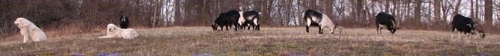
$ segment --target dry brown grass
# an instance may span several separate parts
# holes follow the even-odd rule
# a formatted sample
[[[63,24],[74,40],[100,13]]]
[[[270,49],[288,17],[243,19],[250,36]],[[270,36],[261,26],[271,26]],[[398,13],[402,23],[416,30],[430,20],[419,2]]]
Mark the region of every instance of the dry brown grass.
[[[111,39],[98,39],[97,37],[104,35],[104,33],[89,34],[65,35],[50,37],[48,41],[34,43],[20,44],[20,40],[6,41],[1,42],[0,49],[0,54],[13,55],[68,55],[72,53],[82,53],[88,55],[96,55],[100,53],[116,53],[133,56],[138,55],[172,55],[176,56],[181,55],[185,56],[186,55],[226,55],[230,56],[239,55],[250,55],[254,56],[269,55],[273,56],[280,55],[311,55],[315,56],[332,55],[352,55],[356,56],[375,55],[422,55],[426,56],[431,55],[472,55],[485,54],[500,55],[500,39],[500,35],[490,34],[484,39],[478,37],[466,38],[463,35],[459,37],[457,32],[453,38],[449,32],[414,30],[399,30],[394,36],[385,29],[379,36],[374,29],[355,28],[353,29],[345,28],[344,33],[342,34],[317,34],[317,28],[312,28],[311,33],[306,33],[304,27],[269,28],[262,28],[261,31],[255,31],[247,30],[234,32],[234,30],[226,31],[214,31],[207,27],[168,27],[166,28],[139,29],[140,36],[137,39],[127,40],[119,38]]]

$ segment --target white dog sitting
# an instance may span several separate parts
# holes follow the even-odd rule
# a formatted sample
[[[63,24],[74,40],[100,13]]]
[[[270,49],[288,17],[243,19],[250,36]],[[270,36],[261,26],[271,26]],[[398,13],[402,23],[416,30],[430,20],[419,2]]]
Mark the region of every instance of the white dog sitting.
[[[133,29],[132,28],[122,29],[121,28],[116,26],[117,25],[112,24],[108,24],[107,27],[106,36],[102,36],[98,38],[114,38],[116,37],[121,38],[121,37],[125,39],[132,39],[138,37],[138,33]]]
[[[14,23],[20,30],[21,35],[22,33],[23,39],[23,43],[28,43],[26,42],[30,39],[35,42],[42,41],[46,40],[47,39],[45,34],[41,29],[31,22],[25,18],[21,17],[17,18],[14,22]]]

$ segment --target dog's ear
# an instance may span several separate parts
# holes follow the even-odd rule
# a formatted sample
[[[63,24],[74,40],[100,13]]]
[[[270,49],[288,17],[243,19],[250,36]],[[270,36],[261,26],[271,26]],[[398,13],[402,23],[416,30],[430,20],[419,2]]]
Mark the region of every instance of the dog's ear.
[[[30,22],[30,21],[24,18],[20,20],[19,24],[23,26],[29,26]]]
[[[113,28],[113,32],[118,32],[120,28],[121,29],[122,28],[115,26]]]
[[[111,32],[115,32],[115,30],[116,30],[113,26],[110,31]]]
[[[108,26],[107,31],[110,32],[111,32],[112,28],[109,28]]]
[[[109,31],[114,31],[115,29],[115,27],[114,26],[110,27],[111,30]]]

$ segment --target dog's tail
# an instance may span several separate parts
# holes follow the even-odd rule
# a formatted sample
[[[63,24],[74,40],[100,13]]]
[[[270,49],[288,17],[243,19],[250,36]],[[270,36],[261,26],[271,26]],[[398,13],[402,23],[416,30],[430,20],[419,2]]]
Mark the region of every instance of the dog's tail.
[[[113,38],[113,36],[105,35],[107,36],[103,36],[97,38]]]

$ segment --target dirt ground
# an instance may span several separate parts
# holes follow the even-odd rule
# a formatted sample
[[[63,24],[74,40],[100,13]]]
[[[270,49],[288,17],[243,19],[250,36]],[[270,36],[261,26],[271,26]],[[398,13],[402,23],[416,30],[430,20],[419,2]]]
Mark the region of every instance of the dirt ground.
[[[41,55],[53,55],[57,56],[78,55],[122,55],[126,56],[149,55],[195,56],[213,55],[216,56],[254,56],[301,55],[324,56],[338,55],[369,56],[375,55],[379,56],[404,55],[430,56],[428,55],[449,56],[491,55],[496,56],[500,56],[500,36],[495,34],[488,34],[486,38],[480,38],[476,35],[467,37],[464,34],[454,33],[453,38],[450,32],[436,31],[410,30],[398,30],[395,34],[391,34],[385,29],[378,35],[375,29],[357,28],[346,28],[340,35],[338,31],[331,35],[326,29],[325,34],[318,34],[318,28],[311,28],[311,32],[305,33],[305,27],[297,27],[263,28],[259,31],[248,30],[238,31],[231,30],[227,31],[215,31],[208,27],[165,27],[167,28],[137,29],[140,34],[139,38],[128,40],[119,38],[103,39],[96,38],[105,34],[103,33],[68,35],[64,35],[49,37],[47,41],[32,43],[21,44],[21,39],[12,39],[8,41],[0,41],[0,54],[8,56]]]

